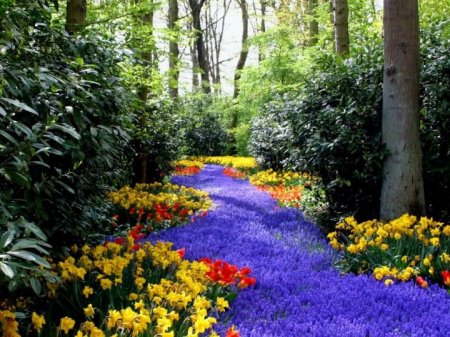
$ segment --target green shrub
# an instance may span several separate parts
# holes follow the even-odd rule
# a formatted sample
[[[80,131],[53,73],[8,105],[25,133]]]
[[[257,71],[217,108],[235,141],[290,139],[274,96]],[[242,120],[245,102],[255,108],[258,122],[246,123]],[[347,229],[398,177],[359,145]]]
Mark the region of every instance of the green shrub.
[[[130,151],[128,145],[129,137],[122,127],[130,99],[119,78],[118,60],[113,45],[99,39],[70,37],[61,30],[51,26],[51,10],[37,1],[18,1],[0,19],[0,39],[2,64],[0,72],[0,208],[14,221],[19,215],[41,227],[51,240],[60,246],[74,239],[102,229],[102,220],[105,215],[101,208],[92,209],[92,200],[96,200],[115,184],[122,184],[129,171]]]

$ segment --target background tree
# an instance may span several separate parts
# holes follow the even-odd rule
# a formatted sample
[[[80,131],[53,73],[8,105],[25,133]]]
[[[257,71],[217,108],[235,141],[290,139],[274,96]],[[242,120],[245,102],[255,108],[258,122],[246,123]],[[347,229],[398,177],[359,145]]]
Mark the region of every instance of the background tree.
[[[335,32],[334,36],[335,38],[335,52],[341,56],[345,56],[349,54],[350,48],[348,22],[349,11],[348,10],[348,0],[334,0],[333,5],[334,20]]]
[[[87,0],[67,0],[66,15],[66,23],[65,27],[67,32],[71,34],[82,31],[84,27],[86,22],[87,10]]]
[[[174,98],[178,97],[179,66],[179,56],[178,35],[177,33],[178,29],[179,11],[178,4],[178,0],[169,0],[168,13],[168,27],[170,36],[169,39],[169,92],[171,97]]]
[[[204,40],[203,31],[201,24],[201,14],[203,6],[206,0],[189,0],[189,6],[191,11],[192,23],[192,27],[195,31],[195,37],[194,41],[198,65],[201,71],[201,87],[204,93],[210,93],[211,91],[209,75],[209,67]]]
[[[238,61],[236,67],[234,78],[234,93],[232,97],[237,98],[239,91],[239,80],[241,76],[241,72],[245,65],[248,55],[248,48],[247,44],[248,34],[249,19],[248,8],[246,1],[242,0],[237,0],[241,10],[242,24],[243,27],[241,43],[241,49]]]
[[[389,152],[383,167],[383,180],[381,198],[380,215],[382,219],[389,220],[406,213],[421,215],[425,214],[425,205],[422,172],[422,154],[419,133],[419,27],[418,0],[405,0],[401,1],[384,0],[384,64],[383,97],[382,138]]]

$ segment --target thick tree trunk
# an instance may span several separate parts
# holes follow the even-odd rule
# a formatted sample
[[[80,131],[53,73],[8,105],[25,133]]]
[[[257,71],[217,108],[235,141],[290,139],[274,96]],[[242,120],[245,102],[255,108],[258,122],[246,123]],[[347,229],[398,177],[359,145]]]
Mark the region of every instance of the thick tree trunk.
[[[422,155],[419,134],[419,43],[418,0],[384,0],[384,69],[383,92],[382,139],[390,153],[385,160],[383,168],[383,178],[381,196],[380,215],[382,219],[389,220],[406,213],[421,215],[425,213],[424,191],[422,173]]]
[[[178,97],[179,66],[178,68],[179,55],[178,36],[171,38],[169,42],[169,69],[170,73],[169,80],[169,93],[172,98]],[[178,0],[169,0],[168,23],[168,28],[173,32],[177,31],[177,24],[179,17]]]
[[[86,18],[87,12],[87,0],[67,0],[66,17],[66,23],[65,27],[66,31],[70,34],[76,33],[82,31],[85,25]]]
[[[203,35],[203,31],[201,27],[201,19],[200,15],[202,7],[206,0],[189,0],[190,7],[192,12],[192,20],[193,28],[196,32],[195,47],[196,45],[198,64],[201,71],[201,85],[203,92],[210,94],[211,90],[209,76],[209,64],[207,58],[205,45]]]
[[[260,31],[261,33],[265,33],[266,31],[266,22],[265,20],[267,7],[267,0],[262,0],[260,1],[261,11],[261,18]],[[261,62],[264,58],[264,52],[262,46],[259,46],[258,55],[258,61]]]
[[[234,79],[234,93],[232,97],[237,98],[239,93],[239,89],[238,82],[241,76],[241,72],[245,65],[247,59],[248,53],[248,48],[246,44],[248,37],[248,31],[249,17],[247,5],[245,0],[237,0],[241,8],[242,19],[243,29],[241,44],[241,50],[239,59],[236,67]]]
[[[319,25],[316,16],[316,12],[318,4],[318,0],[308,0],[308,8],[309,22],[309,30],[310,34],[309,45],[312,46],[316,45],[318,43]]]
[[[349,41],[348,18],[348,0],[334,0],[333,5],[335,33],[335,52],[343,57],[348,56],[349,52]]]

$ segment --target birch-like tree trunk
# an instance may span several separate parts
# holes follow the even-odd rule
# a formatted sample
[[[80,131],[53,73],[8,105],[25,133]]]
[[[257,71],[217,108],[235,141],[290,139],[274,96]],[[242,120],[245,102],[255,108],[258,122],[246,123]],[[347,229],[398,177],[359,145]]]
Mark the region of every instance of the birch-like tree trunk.
[[[418,0],[384,0],[384,69],[383,92],[382,139],[390,153],[384,161],[380,211],[381,219],[389,220],[406,213],[421,215],[425,214],[425,207],[422,171],[422,154],[419,133],[419,35]]]
[[[171,32],[171,37],[169,43],[169,93],[172,98],[178,97],[179,75],[179,56],[178,33],[177,35],[178,29],[177,24],[179,19],[179,15],[178,0],[169,0],[168,19],[168,27]]]
[[[348,17],[348,0],[334,0],[333,5],[334,20],[335,34],[335,52],[343,57],[348,56],[349,52],[349,40]]]
[[[247,41],[248,37],[248,33],[249,17],[247,4],[245,0],[237,0],[240,6],[242,19],[243,29],[241,43],[241,50],[238,62],[236,67],[234,79],[234,92],[233,97],[236,98],[239,93],[239,87],[238,82],[241,76],[241,72],[245,65],[247,59],[248,53]]]

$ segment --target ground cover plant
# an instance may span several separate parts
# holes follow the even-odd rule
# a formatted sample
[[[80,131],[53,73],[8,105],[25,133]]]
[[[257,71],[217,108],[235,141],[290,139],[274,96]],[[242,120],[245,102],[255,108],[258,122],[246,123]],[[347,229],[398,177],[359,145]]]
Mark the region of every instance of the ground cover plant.
[[[343,272],[370,273],[378,280],[390,284],[398,281],[403,282],[415,279],[417,283],[423,287],[427,287],[430,281],[446,286],[450,289],[450,257],[448,253],[450,249],[450,225],[424,217],[418,217],[405,214],[399,218],[386,222],[372,220],[359,223],[352,217],[346,218],[336,226],[337,231],[328,234],[332,247],[342,252],[342,259],[337,262],[339,267]]]
[[[188,259],[198,259],[208,252],[211,258],[222,258],[234,264],[250,266],[257,280],[255,286],[239,294],[234,305],[229,312],[232,322],[238,326],[241,337],[315,336],[378,337],[408,335],[417,337],[445,335],[450,327],[450,313],[442,308],[448,307],[450,299],[445,289],[432,284],[425,290],[415,282],[398,282],[394,285],[387,286],[368,275],[344,274],[334,268],[334,263],[339,257],[329,245],[316,225],[304,219],[296,208],[277,207],[277,203],[268,193],[254,188],[246,180],[236,179],[223,175],[223,166],[207,165],[198,175],[174,177],[174,182],[208,191],[217,208],[206,217],[199,219],[196,223],[153,234],[150,240],[155,241],[163,239],[174,242],[175,247],[185,247]]]

